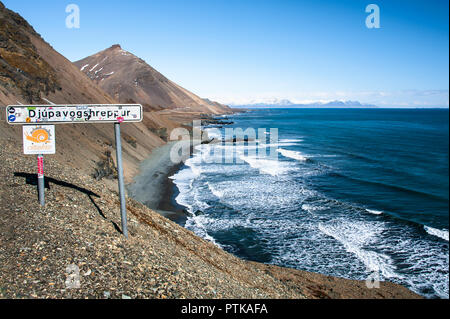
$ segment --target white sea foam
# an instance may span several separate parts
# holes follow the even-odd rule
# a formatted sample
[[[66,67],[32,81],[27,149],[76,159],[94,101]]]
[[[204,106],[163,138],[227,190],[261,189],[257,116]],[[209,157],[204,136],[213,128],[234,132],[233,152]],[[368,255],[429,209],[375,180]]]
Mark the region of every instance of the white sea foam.
[[[375,215],[379,215],[383,214],[383,211],[374,210],[368,209],[365,210],[370,213]]]
[[[304,210],[308,212],[312,212],[321,210],[325,209],[325,207],[319,206],[315,206],[308,204],[303,204],[301,208],[303,209],[301,210]]]
[[[288,182],[286,177],[280,177],[280,180],[274,178],[270,175],[266,174],[259,174],[250,178],[239,178],[238,176],[246,172],[242,172],[235,175],[238,179],[219,181],[213,181],[209,180],[206,185],[206,193],[203,189],[203,197],[208,197],[209,200],[215,201],[219,200],[223,204],[238,211],[251,211],[255,209],[266,210],[268,207],[274,211],[295,205],[300,199],[306,199],[311,196],[312,192],[308,189],[306,189],[295,183]],[[284,188],[279,186],[284,184]]]
[[[209,138],[213,138],[217,139],[222,140],[222,135],[221,131],[217,128],[208,128],[204,130],[207,132]]]
[[[279,142],[282,143],[298,143],[303,142],[303,139],[280,139]]]
[[[267,147],[265,148],[274,147],[284,147],[293,146],[297,146],[298,144],[290,142],[282,142],[280,141],[276,143],[268,143],[270,144],[261,143],[257,144],[261,147]]]
[[[199,188],[196,187],[192,189],[194,202],[193,205],[197,210],[203,211],[211,207],[210,206],[210,205],[203,200],[203,197]]]
[[[305,155],[298,151],[287,150],[280,148],[276,150],[285,157],[291,158],[300,161],[307,161],[308,159]]]
[[[213,237],[209,235],[207,230],[208,228],[208,224],[210,223],[211,219],[208,217],[204,215],[197,215],[199,216],[191,215],[193,216],[189,216],[186,222],[185,227],[193,231],[198,235],[203,238],[209,241],[210,241],[219,247],[221,247],[221,245],[217,243]]]
[[[332,237],[342,244],[347,252],[354,254],[366,267],[369,270],[379,272],[384,278],[401,278],[403,277],[395,272],[396,268],[391,258],[384,254],[375,252],[369,248],[373,246],[384,229],[382,225],[378,223],[355,221],[342,220],[329,223],[319,223],[318,227],[321,232],[328,236]]]
[[[188,167],[179,171],[174,175],[168,178],[173,179],[175,183],[183,183],[190,186],[188,187],[191,188],[192,188],[192,181],[197,175],[193,172],[191,168]]]
[[[424,228],[428,234],[438,237],[447,241],[449,241],[449,230],[444,229],[442,230],[436,229],[428,226],[424,226]]]
[[[178,204],[187,207],[188,211],[192,213],[192,204],[190,199],[191,197],[190,193],[193,188],[193,182],[196,176],[189,167],[179,171],[174,175],[169,178],[174,180],[174,184],[176,185],[179,190],[179,194],[175,199]]]
[[[194,156],[196,157],[189,158],[185,163],[186,166],[190,167],[190,168],[192,172],[195,176],[196,177],[200,176],[202,174],[201,159],[202,159],[201,156]]]
[[[448,249],[437,243],[431,242],[425,238],[415,239],[405,237],[402,231],[402,238],[396,242],[395,247],[396,251],[403,252],[405,257],[405,264],[410,265],[407,270],[409,274],[406,279],[407,286],[417,293],[422,294],[426,291],[425,295],[434,298],[438,297],[448,299],[449,297],[449,258]]]
[[[224,192],[211,185],[211,183],[207,182],[207,185],[213,195],[220,199],[221,198],[224,196]]]
[[[287,163],[274,160],[267,159],[263,159],[252,157],[241,156],[240,159],[248,163],[252,168],[259,169],[260,173],[268,174],[274,176],[279,176],[285,174],[293,169]]]

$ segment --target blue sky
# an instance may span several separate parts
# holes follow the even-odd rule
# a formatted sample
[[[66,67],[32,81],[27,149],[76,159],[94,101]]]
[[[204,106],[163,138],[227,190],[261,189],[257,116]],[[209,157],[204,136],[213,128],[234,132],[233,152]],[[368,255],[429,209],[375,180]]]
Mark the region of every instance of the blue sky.
[[[111,0],[105,1],[63,0],[2,0],[7,7],[21,14],[58,51],[73,62],[118,43],[125,49],[142,58],[170,79],[199,95],[228,103],[244,103],[277,99],[289,99],[295,102],[306,102],[320,100],[358,100],[383,106],[448,106],[449,68],[449,3],[443,0],[417,1],[342,0],[338,1],[256,1],[246,0],[173,1]],[[366,16],[365,7],[373,2],[380,7],[381,29],[368,29],[365,24]],[[66,29],[66,6],[73,3],[80,7],[80,29]]]

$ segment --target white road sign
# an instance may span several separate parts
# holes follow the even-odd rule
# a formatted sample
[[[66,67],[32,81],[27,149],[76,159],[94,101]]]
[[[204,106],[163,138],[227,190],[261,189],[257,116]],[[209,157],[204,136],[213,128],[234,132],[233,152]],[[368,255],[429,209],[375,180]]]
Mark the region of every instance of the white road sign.
[[[98,104],[94,105],[11,105],[6,108],[6,119],[9,124],[46,124],[79,123],[111,123],[134,122],[138,122],[142,121],[143,115],[142,106],[138,104],[109,105],[105,104]]]
[[[29,155],[35,155],[54,154],[56,153],[55,140],[55,129],[54,125],[23,125],[23,142],[24,154]]]

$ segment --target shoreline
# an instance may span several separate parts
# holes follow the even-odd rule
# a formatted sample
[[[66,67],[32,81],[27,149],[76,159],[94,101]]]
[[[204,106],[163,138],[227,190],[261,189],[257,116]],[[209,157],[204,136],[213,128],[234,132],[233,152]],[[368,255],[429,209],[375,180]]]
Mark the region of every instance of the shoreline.
[[[187,219],[187,212],[185,207],[181,205],[176,202],[176,198],[180,192],[172,179],[170,177],[174,175],[181,170],[184,165],[184,162],[178,164],[174,164],[169,170],[165,176],[162,186],[163,190],[162,192],[162,196],[157,206],[156,211],[169,219],[184,227],[185,223]]]
[[[134,178],[132,182],[126,185],[126,188],[129,196],[134,199],[163,216],[176,223],[183,226],[187,218],[185,207],[178,204],[175,200],[178,190],[172,179],[170,177],[180,170],[184,164],[183,162],[175,164],[170,160],[170,151],[175,142],[168,142],[168,143],[153,150],[148,158],[142,162],[139,168],[139,172]]]
[[[176,201],[179,191],[173,180],[170,177],[180,171],[185,164],[185,160],[174,164],[170,158],[171,147],[179,141],[170,141],[165,144],[152,150],[149,156],[140,164],[138,174],[135,175],[132,181],[125,186],[129,197],[141,203],[163,216],[183,227],[184,227],[188,214],[186,207],[179,204]],[[219,141],[213,138],[209,139],[207,133],[203,131],[201,144],[217,143]],[[194,147],[191,141],[189,149],[189,158],[194,154]]]

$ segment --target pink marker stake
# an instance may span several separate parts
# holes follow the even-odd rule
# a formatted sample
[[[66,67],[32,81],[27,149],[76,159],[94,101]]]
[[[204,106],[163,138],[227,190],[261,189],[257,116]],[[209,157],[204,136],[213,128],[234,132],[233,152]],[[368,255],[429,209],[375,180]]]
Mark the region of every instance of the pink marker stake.
[[[45,199],[44,192],[45,188],[44,179],[44,159],[43,155],[38,155],[37,158],[38,169],[37,173],[38,181],[38,191],[39,199],[41,206],[45,206]]]

